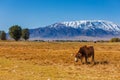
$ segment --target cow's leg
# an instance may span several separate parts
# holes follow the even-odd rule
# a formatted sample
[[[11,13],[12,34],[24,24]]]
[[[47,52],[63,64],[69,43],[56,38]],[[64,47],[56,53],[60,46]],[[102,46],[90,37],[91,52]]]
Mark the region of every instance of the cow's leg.
[[[86,64],[88,64],[87,60],[87,56],[85,56],[85,60]]]
[[[83,65],[82,59],[83,61],[83,57],[81,57],[81,62]]]
[[[92,59],[93,64],[94,62],[94,54],[93,52]]]

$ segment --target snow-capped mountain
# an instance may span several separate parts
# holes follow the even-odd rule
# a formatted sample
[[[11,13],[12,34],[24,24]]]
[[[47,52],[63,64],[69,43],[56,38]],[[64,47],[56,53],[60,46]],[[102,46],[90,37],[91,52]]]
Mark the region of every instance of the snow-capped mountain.
[[[77,28],[86,29],[96,29],[97,28],[110,31],[118,31],[119,32],[120,31],[120,27],[117,25],[109,21],[97,20],[84,20],[80,21],[76,21],[66,22],[57,23],[53,25],[50,26],[53,27],[58,27],[58,25],[69,27]]]
[[[68,38],[72,37],[83,36],[98,37],[114,36],[112,37],[117,36],[119,36],[120,34],[120,26],[117,25],[112,22],[108,21],[100,20],[82,20],[80,21],[61,22],[57,23],[44,27],[42,27],[35,29],[31,29],[30,32],[31,39],[32,37],[43,38],[64,38],[68,37]]]

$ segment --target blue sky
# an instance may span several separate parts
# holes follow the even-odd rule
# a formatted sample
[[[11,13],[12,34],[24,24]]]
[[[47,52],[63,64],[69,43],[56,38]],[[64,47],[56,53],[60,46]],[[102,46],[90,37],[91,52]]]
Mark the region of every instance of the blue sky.
[[[120,25],[120,0],[0,0],[0,30],[5,30],[7,33],[10,26],[11,27],[13,25],[19,25],[23,28],[27,28],[31,29],[32,28],[43,27],[47,25],[52,24],[56,22],[70,21],[83,20],[98,20],[98,19],[102,20],[106,20],[111,21],[119,25]]]

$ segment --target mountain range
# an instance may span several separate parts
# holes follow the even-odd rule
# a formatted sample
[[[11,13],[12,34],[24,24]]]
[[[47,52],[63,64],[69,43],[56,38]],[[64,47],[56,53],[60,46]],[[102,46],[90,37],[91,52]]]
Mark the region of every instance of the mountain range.
[[[100,38],[107,39],[113,37],[117,37],[115,36],[119,37],[120,35],[120,26],[119,26],[116,24],[112,22],[103,20],[79,20],[81,21],[76,21],[64,22],[60,22],[49,25],[44,27],[40,27],[35,29],[30,29],[30,39],[39,39],[37,40],[42,39],[71,39],[76,40],[74,39],[79,39],[83,40],[85,38],[86,40],[90,38],[93,39],[91,38],[95,39],[93,38],[98,38],[102,39]]]

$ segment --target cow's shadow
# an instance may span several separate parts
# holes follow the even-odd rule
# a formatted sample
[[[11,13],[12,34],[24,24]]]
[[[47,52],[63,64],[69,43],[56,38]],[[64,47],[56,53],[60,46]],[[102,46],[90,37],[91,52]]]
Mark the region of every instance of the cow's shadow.
[[[101,65],[109,64],[109,62],[107,61],[94,61],[96,62],[92,62],[82,63],[83,64],[89,64],[87,65],[91,64],[96,65],[103,64]]]
[[[95,60],[94,65],[98,65],[101,64],[102,65],[109,64],[109,62],[107,61],[96,61]]]

